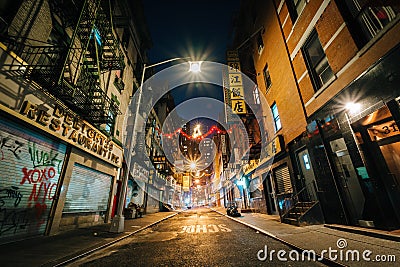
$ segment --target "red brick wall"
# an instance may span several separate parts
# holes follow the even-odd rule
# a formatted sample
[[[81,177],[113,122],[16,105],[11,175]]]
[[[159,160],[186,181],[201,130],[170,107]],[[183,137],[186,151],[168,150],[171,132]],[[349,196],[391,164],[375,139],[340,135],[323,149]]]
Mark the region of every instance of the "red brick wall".
[[[285,4],[284,4],[279,14],[279,17],[281,22],[283,26],[283,29],[284,35],[286,39],[287,39],[292,29],[293,25],[292,21],[290,18],[287,5]],[[285,21],[286,17],[287,18],[286,23]],[[283,24],[285,22],[284,26]]]
[[[300,78],[303,73],[307,70],[304,59],[303,54],[300,52],[295,55],[297,56],[293,59],[293,63],[294,69],[298,80]]]
[[[265,12],[257,17],[264,19],[257,21],[260,25],[264,25],[266,31],[263,36],[265,46],[261,56],[256,49],[253,56],[255,62],[255,66],[257,74],[257,81],[260,89],[266,96],[269,106],[276,101],[282,125],[282,129],[278,133],[284,136],[285,143],[288,143],[305,131],[306,122],[301,103],[292,71],[281,30],[274,10],[272,5],[272,1],[259,1],[259,6],[256,8]],[[266,94],[263,70],[267,62],[268,63],[272,85]],[[266,107],[270,113],[269,108],[271,107]]]
[[[319,38],[323,47],[324,47],[331,38],[335,33],[340,26],[344,23],[344,21],[336,5],[332,0],[328,5],[316,24],[316,28],[319,35]]]
[[[325,53],[327,57],[329,63],[334,73],[336,73],[342,69],[345,65],[348,62],[354,57],[358,50],[358,49],[348,30],[346,26],[338,35],[328,48],[326,49]]]
[[[311,81],[311,76],[310,78],[309,73],[307,73],[305,77],[299,82],[300,91],[303,98],[304,103],[306,103],[311,99],[314,94],[315,91]]]
[[[294,27],[293,32],[289,40],[287,41],[290,53],[292,53],[292,52],[300,40],[305,31],[309,25],[310,22],[314,16],[321,4],[322,4],[323,0],[313,0],[308,3],[298,18]]]
[[[326,50],[325,52],[327,56],[330,65],[334,73],[337,73],[350,59],[354,57],[358,49],[346,26],[336,37]],[[328,5],[324,12],[316,24],[316,29],[323,48],[338,30],[344,23],[344,21],[335,3],[336,2],[331,1]]]
[[[307,114],[312,114],[322,106],[341,90],[347,86],[351,82],[355,79],[384,55],[392,48],[399,43],[400,29],[400,23],[398,23],[383,36],[372,46],[368,49],[349,67],[328,87],[313,101],[306,107]]]

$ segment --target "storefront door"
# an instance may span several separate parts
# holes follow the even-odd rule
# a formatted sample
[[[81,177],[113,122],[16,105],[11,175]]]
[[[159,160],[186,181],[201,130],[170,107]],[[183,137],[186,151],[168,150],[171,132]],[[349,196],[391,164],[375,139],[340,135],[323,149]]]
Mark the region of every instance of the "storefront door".
[[[369,180],[373,181],[368,188],[374,196],[369,198],[369,208],[374,211],[371,215],[380,215],[375,217],[374,220],[379,227],[390,229],[396,229],[400,224],[400,136],[399,128],[387,107],[385,106],[358,121],[356,128],[362,135],[362,147],[367,164],[368,172],[372,179],[362,179],[365,183]]]
[[[308,201],[315,200],[317,200],[315,189],[315,178],[313,169],[311,163],[309,153],[307,149],[304,149],[297,153],[298,161],[304,181],[304,185],[302,186],[306,187],[309,197]]]
[[[344,138],[339,138],[334,140],[330,141],[330,145],[333,153],[333,157],[336,168],[338,174],[340,185],[345,197],[346,205],[348,209],[351,214],[351,218],[355,224],[358,224],[358,220],[362,219],[362,215],[364,208],[365,199],[359,182],[357,174],[355,170],[348,151]]]
[[[388,178],[389,184],[387,190],[394,205],[395,211],[397,213],[397,217],[400,218],[400,210],[399,212],[400,204],[400,141],[380,146],[380,148],[389,170],[388,174]]]
[[[277,203],[276,196],[275,184],[274,183],[273,178],[270,172],[263,174],[263,184],[267,205],[267,213],[271,215],[278,215]]]

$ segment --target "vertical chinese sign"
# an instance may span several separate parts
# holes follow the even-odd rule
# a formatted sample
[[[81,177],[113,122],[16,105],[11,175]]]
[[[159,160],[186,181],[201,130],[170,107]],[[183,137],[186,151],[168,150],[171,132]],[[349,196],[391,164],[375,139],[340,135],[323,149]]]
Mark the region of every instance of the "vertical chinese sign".
[[[228,73],[229,95],[230,101],[233,114],[242,115],[247,113],[246,106],[244,98],[244,93],[242,76],[240,68],[240,63],[239,59],[238,52],[234,50],[235,51],[228,51],[227,54]]]

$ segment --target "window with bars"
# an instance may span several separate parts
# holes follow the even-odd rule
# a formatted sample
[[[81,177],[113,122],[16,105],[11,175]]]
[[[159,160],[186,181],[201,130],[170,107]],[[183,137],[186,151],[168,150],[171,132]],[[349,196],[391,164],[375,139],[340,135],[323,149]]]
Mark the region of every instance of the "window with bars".
[[[325,84],[329,83],[334,78],[334,74],[330,66],[322,46],[319,39],[316,31],[314,30],[305,44],[302,49],[307,65],[314,87],[315,91],[316,91],[320,88]]]
[[[360,0],[343,0],[339,1],[338,6],[346,9],[345,15],[349,16],[350,25],[352,30],[352,34],[355,35],[357,41],[360,48],[373,38],[383,29],[394,20],[397,18],[400,12],[400,1],[382,1]]]

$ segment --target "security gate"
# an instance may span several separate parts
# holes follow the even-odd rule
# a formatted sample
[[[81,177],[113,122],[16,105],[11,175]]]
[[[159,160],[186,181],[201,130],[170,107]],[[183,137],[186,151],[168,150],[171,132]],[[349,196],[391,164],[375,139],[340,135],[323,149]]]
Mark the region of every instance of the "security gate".
[[[102,215],[108,210],[108,206],[110,195],[112,176],[76,163],[75,163],[73,168],[72,175],[66,194],[66,199],[63,210],[63,213],[96,213]]]
[[[25,127],[23,127],[2,117],[0,120],[0,243],[6,242],[31,236],[44,234],[48,221],[49,215],[57,189],[59,179],[63,166],[66,149],[66,145],[53,140]]]

